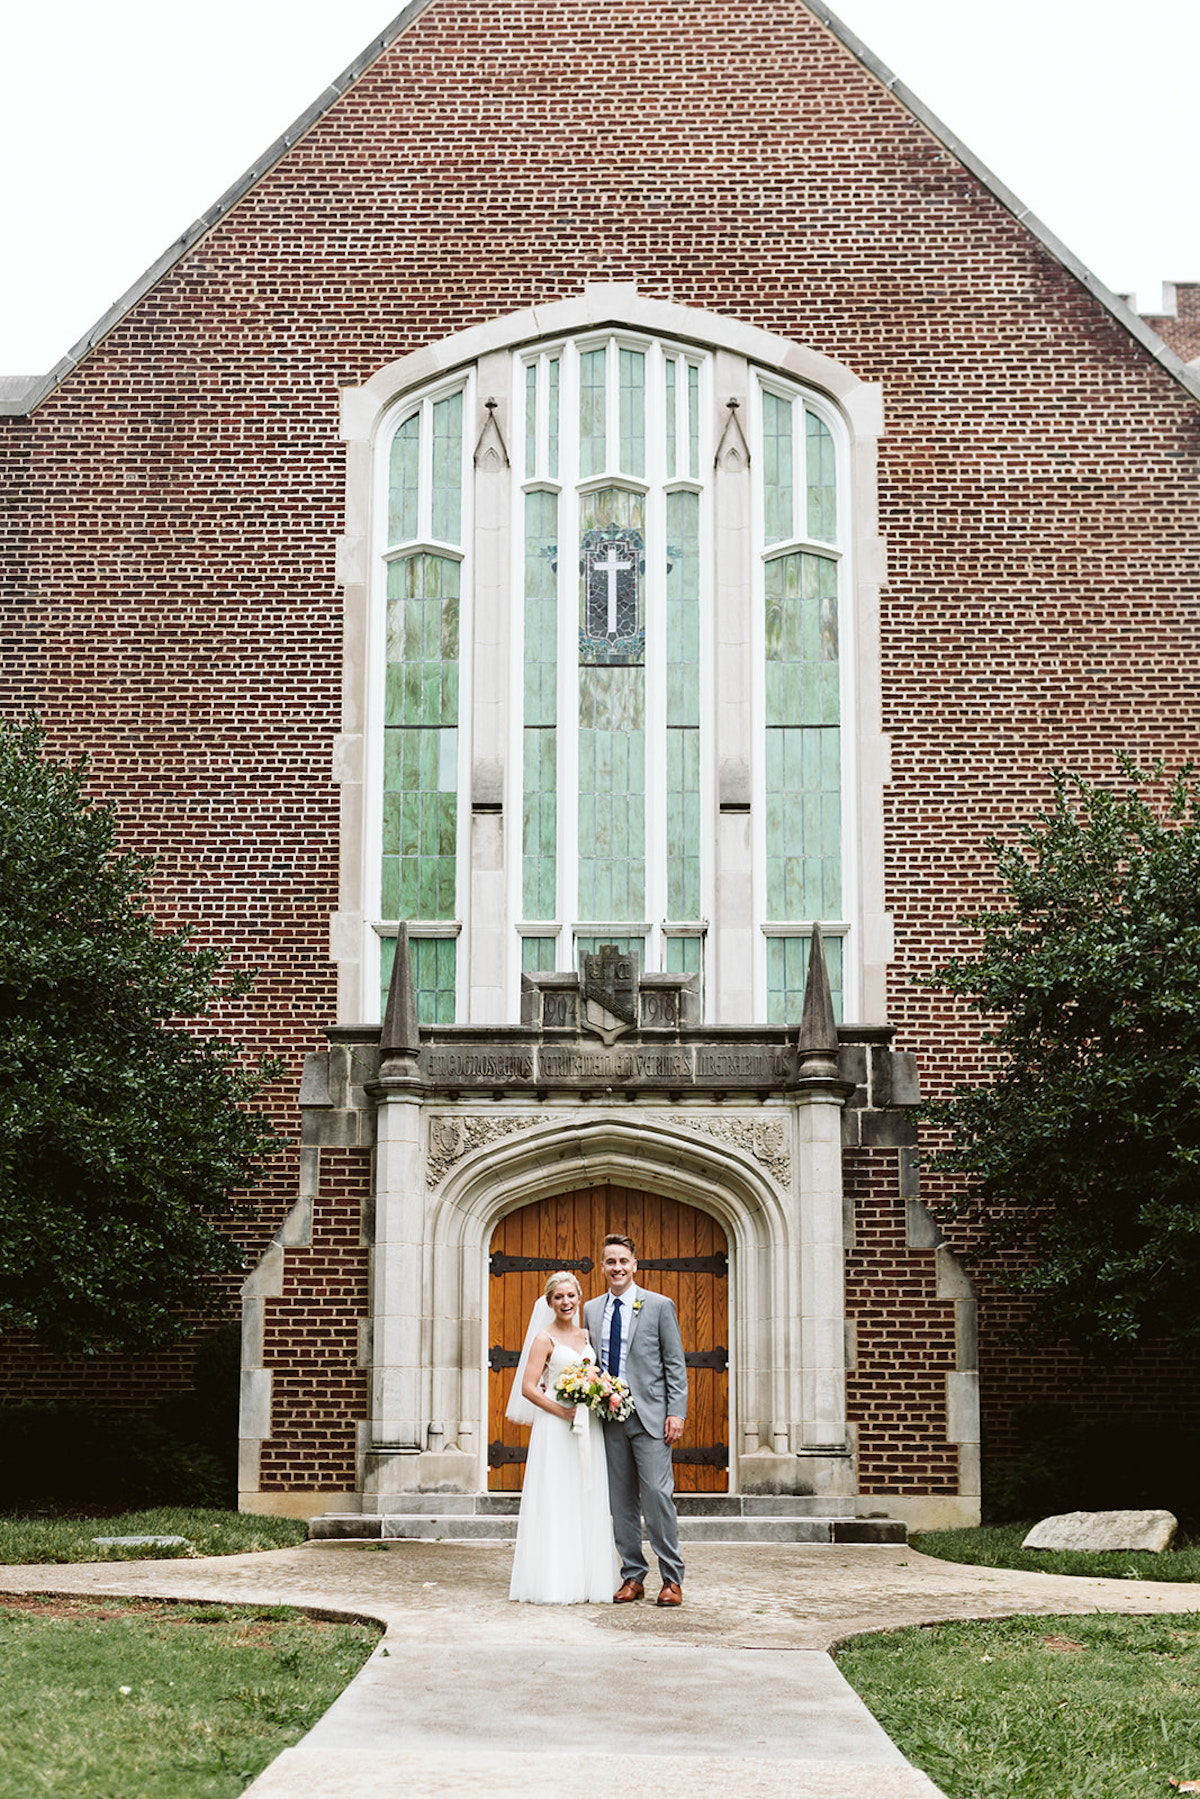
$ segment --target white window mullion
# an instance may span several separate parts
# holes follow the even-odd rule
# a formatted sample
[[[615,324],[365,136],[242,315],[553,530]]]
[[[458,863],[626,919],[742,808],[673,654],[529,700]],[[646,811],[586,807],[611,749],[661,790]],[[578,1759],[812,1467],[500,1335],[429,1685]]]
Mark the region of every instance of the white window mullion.
[[[750,627],[752,750],[751,771],[751,814],[752,888],[756,927],[751,938],[753,1015],[762,1020],[767,1014],[767,953],[761,928],[766,904],[765,637],[763,556],[759,553],[764,540],[763,423],[763,389],[760,381],[750,376],[750,498],[752,515],[750,571]]]
[[[474,544],[475,490],[473,457],[476,383],[473,371],[464,385],[462,406],[461,473],[462,488],[460,533],[464,554],[461,568],[459,611],[457,759],[456,785],[458,798],[456,824],[455,909],[460,929],[455,941],[455,1023],[468,1022],[470,1015],[470,995],[472,835],[471,779],[474,714],[473,700],[475,643]],[[432,524],[433,440],[432,402],[425,403],[430,407],[428,435],[429,441],[428,495],[429,517]]]
[[[610,337],[607,341],[605,361],[605,424],[606,428],[604,473],[611,475],[619,471],[620,465],[620,348],[616,338]]]
[[[525,765],[524,704],[525,654],[525,586],[526,480],[515,485],[509,541],[510,557],[509,594],[510,648],[506,828],[508,924],[523,918],[524,853],[525,849],[523,826]],[[529,363],[515,354],[512,366],[510,418],[520,422],[520,469],[525,470],[526,386]],[[520,1018],[521,952],[510,940],[508,954],[507,1006],[509,1018]],[[538,423],[535,429],[535,477],[540,466],[536,447],[540,442],[540,372],[536,403]]]
[[[646,862],[646,914],[650,929],[644,952],[646,969],[656,972],[661,964],[661,928],[667,905],[666,861],[667,845],[666,680],[666,587],[665,564],[666,535],[665,470],[665,374],[662,347],[652,343],[646,349],[645,422],[647,443],[646,476],[650,486],[646,499],[646,571],[644,592],[646,709]]]
[[[701,860],[700,901],[702,918],[711,920],[714,916],[715,820],[716,816],[715,757],[716,680],[715,675],[715,556],[703,550],[715,542],[714,500],[715,482],[712,473],[715,449],[706,422],[712,418],[714,399],[712,390],[713,364],[709,360],[699,366],[699,468],[704,478],[699,510],[700,570],[700,796]],[[688,418],[686,393],[683,400],[685,422]]]
[[[579,690],[578,597],[579,351],[573,340],[563,345],[560,366],[560,427],[559,464],[561,483],[558,568],[558,822],[559,902],[562,925],[557,956],[557,967],[563,972],[574,967],[574,942],[571,926],[578,917],[578,754]]]
[[[537,359],[537,381],[535,401],[535,450],[534,471],[536,478],[548,478],[549,469],[549,355],[544,351]]]
[[[433,434],[433,400],[427,397],[422,403],[419,448],[418,521],[418,538],[427,543],[432,542]],[[467,434],[464,427],[464,441]]]

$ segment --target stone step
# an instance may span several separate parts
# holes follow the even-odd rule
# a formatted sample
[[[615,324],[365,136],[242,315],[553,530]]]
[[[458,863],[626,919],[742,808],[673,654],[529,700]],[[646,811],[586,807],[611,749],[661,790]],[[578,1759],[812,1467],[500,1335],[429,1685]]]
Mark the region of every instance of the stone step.
[[[680,1516],[680,1537],[683,1542],[731,1543],[786,1542],[813,1544],[857,1544],[906,1543],[907,1533],[903,1520],[760,1514],[752,1516]],[[446,1511],[439,1506],[445,1495],[433,1495],[428,1509],[422,1510],[410,1503],[405,1512],[327,1514],[310,1521],[310,1538],[321,1540],[400,1540],[404,1539],[509,1540],[516,1537],[517,1513]]]
[[[679,1518],[701,1518],[806,1517],[854,1519],[854,1498],[787,1495],[736,1495],[712,1493],[676,1493],[675,1502]],[[382,1507],[389,1516],[411,1514],[420,1516],[441,1515],[493,1516],[516,1515],[520,1506],[519,1492],[484,1492],[475,1494],[433,1493],[400,1494],[362,1508],[364,1516]]]

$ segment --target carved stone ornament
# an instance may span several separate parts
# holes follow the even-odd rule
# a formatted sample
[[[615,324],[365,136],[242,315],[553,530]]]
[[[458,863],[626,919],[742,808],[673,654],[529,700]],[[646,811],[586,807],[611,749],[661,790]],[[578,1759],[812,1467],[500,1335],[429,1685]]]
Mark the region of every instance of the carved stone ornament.
[[[598,952],[583,955],[581,973],[582,1027],[597,1033],[607,1045],[637,1024],[638,990],[638,967],[636,958],[619,950],[615,944],[603,944]]]
[[[437,1114],[430,1117],[426,1171],[427,1188],[434,1189],[452,1165],[467,1154],[491,1141],[506,1137],[516,1132],[533,1128],[540,1121],[535,1117],[492,1117],[470,1114]]]
[[[788,1126],[782,1118],[755,1118],[721,1117],[709,1120],[693,1116],[687,1120],[689,1127],[702,1131],[713,1137],[724,1140],[752,1156],[766,1168],[780,1187],[789,1187],[793,1178]]]

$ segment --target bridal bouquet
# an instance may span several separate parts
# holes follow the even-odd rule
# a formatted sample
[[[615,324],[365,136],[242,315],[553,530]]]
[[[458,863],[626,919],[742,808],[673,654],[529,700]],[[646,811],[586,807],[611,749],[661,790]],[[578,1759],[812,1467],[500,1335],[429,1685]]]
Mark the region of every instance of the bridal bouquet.
[[[602,1371],[593,1363],[570,1364],[557,1379],[554,1397],[565,1406],[582,1406],[596,1413],[601,1420],[622,1421],[631,1415],[634,1409],[631,1391],[625,1382]]]

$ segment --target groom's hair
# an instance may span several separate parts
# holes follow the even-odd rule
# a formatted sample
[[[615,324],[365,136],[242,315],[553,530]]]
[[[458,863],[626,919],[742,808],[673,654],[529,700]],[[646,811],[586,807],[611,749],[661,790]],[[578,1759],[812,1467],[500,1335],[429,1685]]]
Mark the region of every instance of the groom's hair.
[[[637,1257],[636,1246],[633,1240],[628,1236],[615,1233],[609,1233],[604,1237],[602,1249],[602,1257],[605,1250],[611,1245],[618,1245],[624,1247],[636,1261]]]

